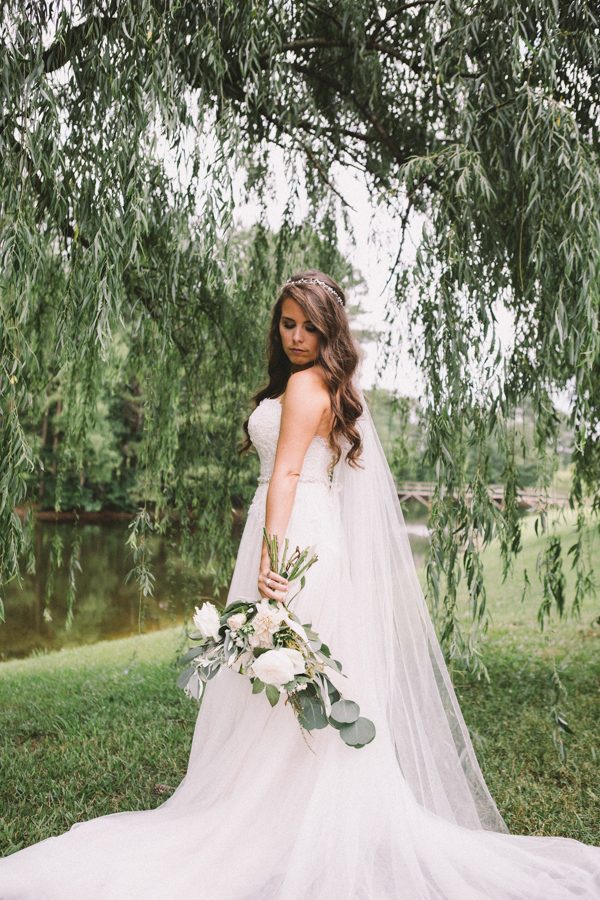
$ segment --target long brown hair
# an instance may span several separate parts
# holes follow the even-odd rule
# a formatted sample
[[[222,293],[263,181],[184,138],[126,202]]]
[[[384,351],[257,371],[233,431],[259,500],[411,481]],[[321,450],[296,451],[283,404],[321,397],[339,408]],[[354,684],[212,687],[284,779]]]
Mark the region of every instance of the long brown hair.
[[[279,329],[283,300],[289,297],[296,301],[319,332],[319,351],[315,364],[320,365],[325,374],[325,381],[331,400],[333,424],[329,442],[337,464],[341,455],[340,438],[345,438],[351,444],[347,454],[348,463],[359,468],[358,458],[363,445],[355,423],[364,409],[352,384],[352,377],[360,360],[358,347],[350,331],[348,318],[345,310],[346,300],[343,290],[331,277],[320,271],[311,269],[293,274],[292,279],[296,281],[302,278],[317,278],[329,285],[343,301],[343,305],[321,284],[285,284],[281,289],[273,308],[271,322],[267,338],[267,356],[268,384],[257,391],[253,398],[256,407],[263,399],[279,397],[284,391],[291,373],[291,363],[283,349]],[[248,451],[251,445],[248,427],[249,416],[243,424],[245,439],[239,447],[240,454]]]

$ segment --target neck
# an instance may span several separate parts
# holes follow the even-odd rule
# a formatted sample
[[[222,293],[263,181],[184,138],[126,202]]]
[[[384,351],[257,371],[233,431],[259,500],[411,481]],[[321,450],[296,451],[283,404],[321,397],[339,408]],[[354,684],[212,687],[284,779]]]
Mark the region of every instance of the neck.
[[[292,363],[291,366],[291,373],[303,370],[311,367],[315,365],[315,359],[313,361],[303,365]]]

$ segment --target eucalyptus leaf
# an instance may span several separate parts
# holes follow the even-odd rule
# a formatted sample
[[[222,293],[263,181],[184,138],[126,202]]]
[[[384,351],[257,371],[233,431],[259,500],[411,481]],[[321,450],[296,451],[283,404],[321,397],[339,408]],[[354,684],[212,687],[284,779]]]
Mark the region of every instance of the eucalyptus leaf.
[[[232,615],[239,612],[246,612],[248,604],[242,601],[238,601],[231,604],[224,609],[220,617],[221,624],[226,624],[228,618]]]
[[[307,691],[303,691],[298,696],[301,711],[298,717],[301,726],[308,730],[325,728],[328,724],[328,720],[323,710],[322,703],[316,698],[312,696],[307,696]]]
[[[189,633],[188,636],[191,640],[200,641],[204,645],[210,644],[211,639],[204,637],[202,633],[196,630]]]
[[[330,700],[332,704],[339,700],[341,696],[340,693],[336,687],[327,676],[324,676],[326,680],[327,684],[327,689],[329,694]]]
[[[362,747],[369,743],[374,739],[376,732],[374,724],[370,719],[360,717],[355,721],[338,729],[339,733],[343,740],[350,746],[358,748]]]
[[[329,667],[341,674],[342,674],[342,665],[339,661],[334,659],[331,657],[322,656],[321,658],[324,663]]]
[[[183,687],[187,695],[196,700],[200,700],[204,691],[205,683],[198,674],[197,670],[190,678],[188,683]]]
[[[182,664],[184,664],[196,658],[196,657],[204,652],[204,647],[193,647],[180,657],[179,662]]]
[[[354,722],[358,719],[360,712],[360,707],[356,702],[344,699],[340,699],[332,704],[329,718],[337,725],[346,725]]]
[[[271,706],[275,706],[279,700],[280,694],[278,688],[273,685],[267,684],[265,688],[266,695],[271,705]]]
[[[221,668],[220,664],[216,664],[209,667],[205,670],[205,676],[207,680],[214,678],[219,672]]]
[[[185,688],[188,682],[191,677],[196,671],[196,666],[188,666],[181,672],[177,679],[176,685],[180,688]]]
[[[303,696],[312,697],[318,697],[318,687],[311,681],[306,683],[306,689],[302,693]]]
[[[330,713],[331,702],[327,688],[327,684],[321,673],[315,676],[320,694],[323,710],[326,718]]]

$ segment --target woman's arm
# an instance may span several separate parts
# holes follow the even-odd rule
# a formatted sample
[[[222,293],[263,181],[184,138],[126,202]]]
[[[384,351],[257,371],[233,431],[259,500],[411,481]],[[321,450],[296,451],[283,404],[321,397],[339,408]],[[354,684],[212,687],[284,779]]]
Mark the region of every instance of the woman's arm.
[[[273,472],[271,477],[266,499],[265,529],[269,535],[277,535],[280,548],[282,548],[296,493],[298,481],[307,449],[317,432],[323,415],[330,407],[329,396],[320,375],[311,368],[293,373],[288,381],[282,406],[281,421]],[[287,580],[270,569],[270,563],[267,546],[263,543],[258,584],[260,593],[264,596],[279,600],[285,600]],[[271,589],[266,584],[267,578],[271,584]]]

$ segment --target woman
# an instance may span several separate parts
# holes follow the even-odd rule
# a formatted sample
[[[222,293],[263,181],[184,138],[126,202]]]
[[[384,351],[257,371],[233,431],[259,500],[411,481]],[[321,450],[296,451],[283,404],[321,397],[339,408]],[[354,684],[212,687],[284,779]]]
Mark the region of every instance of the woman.
[[[289,590],[286,580],[270,569],[262,538],[263,528],[296,546],[316,545],[319,560],[307,573],[305,586],[292,604],[302,623],[310,622],[343,664],[343,690],[376,725],[376,739],[360,749],[348,747],[331,727],[305,734],[283,702],[271,708],[264,696],[251,694],[247,680],[227,668],[209,685],[198,717],[187,774],[173,795],[159,809],[99,817],[0,861],[1,900],[93,898],[168,900],[183,895],[204,900],[433,900],[559,900],[600,898],[600,850],[569,839],[510,836],[484,782],[420,590],[393,481],[363,396],[355,379],[358,355],[349,330],[342,288],[326,274],[312,270],[297,274],[284,285],[274,307],[269,342],[269,385],[255,396],[256,407],[243,427],[260,455],[261,473],[243,533],[228,599],[266,597],[284,602]]]

